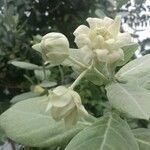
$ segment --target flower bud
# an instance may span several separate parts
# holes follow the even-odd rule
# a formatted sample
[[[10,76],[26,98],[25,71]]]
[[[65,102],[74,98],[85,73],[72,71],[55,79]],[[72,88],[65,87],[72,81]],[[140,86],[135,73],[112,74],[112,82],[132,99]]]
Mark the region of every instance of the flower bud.
[[[81,102],[81,99],[78,93],[74,91],[63,86],[60,86],[54,89],[54,90],[49,92],[49,96],[50,102],[51,107],[50,108],[52,116],[56,121],[58,121],[62,119],[64,119],[65,123],[67,127],[70,127],[76,124],[79,118],[84,116],[88,114],[84,107],[83,106]]]
[[[53,33],[49,33],[42,37],[42,38],[41,42],[35,45],[34,44],[32,48],[40,52],[41,53],[44,60],[47,61],[51,62],[53,64],[59,64],[63,62],[69,55],[69,44],[68,40],[63,34],[59,33],[51,32]]]

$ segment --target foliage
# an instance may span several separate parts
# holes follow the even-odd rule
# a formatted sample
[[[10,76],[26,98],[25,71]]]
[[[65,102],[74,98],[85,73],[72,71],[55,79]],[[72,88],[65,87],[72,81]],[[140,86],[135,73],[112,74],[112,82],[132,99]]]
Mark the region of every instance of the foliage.
[[[41,38],[41,40],[32,47],[40,53],[45,61],[43,67],[32,64],[16,61],[12,62],[12,64],[18,67],[33,70],[40,80],[40,83],[45,82],[49,82],[47,70],[50,68],[46,66],[54,67],[62,65],[65,66],[71,66],[75,74],[75,81],[70,85],[62,85],[55,88],[48,86],[43,87],[39,84],[34,87],[33,92],[29,92],[21,95],[11,101],[16,104],[4,112],[0,117],[0,127],[5,132],[6,136],[17,142],[28,146],[37,147],[51,147],[66,146],[65,150],[70,150],[75,149],[79,150],[86,149],[94,149],[107,150],[112,148],[116,149],[141,150],[146,148],[148,144],[142,145],[139,143],[145,139],[139,139],[136,130],[132,130],[125,118],[149,120],[150,116],[149,107],[150,92],[149,91],[150,82],[148,81],[150,68],[147,64],[150,59],[150,55],[147,55],[132,61],[123,66],[116,74],[115,71],[120,59],[123,64],[130,60],[137,45],[131,42],[130,35],[119,32],[120,24],[118,18],[114,20],[106,17],[103,19],[88,18],[89,27],[81,25],[74,32],[76,43],[79,49],[68,49],[68,42],[66,37],[61,34],[57,33],[57,35],[53,32]],[[83,105],[79,94],[74,89],[84,77],[95,85],[102,86],[106,89],[109,102],[103,109],[103,117],[97,118],[92,117],[85,109]],[[95,41],[100,35],[103,39],[103,43],[99,43],[99,41]],[[59,61],[55,60],[54,58],[58,59],[62,53],[65,53]],[[78,40],[79,36],[81,40],[84,36],[84,42]],[[115,39],[114,44],[108,42]],[[93,78],[96,74],[97,76],[96,80]],[[108,29],[103,28],[106,24]],[[102,53],[105,49],[107,53]],[[122,56],[123,55],[127,50],[127,54]],[[55,41],[57,37],[59,42]],[[39,94],[35,95],[34,96],[34,92]],[[123,113],[124,118],[121,117]],[[53,52],[54,48],[56,53]]]
[[[130,130],[130,129],[126,123],[122,119],[115,115],[108,114],[106,115],[92,125],[93,126],[88,127],[82,131],[77,135],[76,135],[66,148],[66,150],[75,150],[73,149],[79,150],[83,149],[92,150],[90,149],[101,150],[115,148],[115,150],[120,150],[118,149],[127,150],[134,150],[132,149],[138,150],[138,146],[135,140],[133,135]]]
[[[0,34],[1,38],[0,43],[0,66],[1,70],[0,77],[1,78],[0,85],[3,92],[0,93],[1,100],[0,105],[0,111],[2,114],[0,117],[0,139],[2,142],[7,140],[12,148],[16,146],[15,142],[20,144],[25,145],[25,149],[29,147],[50,147],[50,149],[64,149],[68,150],[75,149],[95,149],[108,150],[112,148],[117,150],[124,149],[145,150],[149,149],[149,129],[147,129],[148,122],[150,115],[149,107],[150,91],[149,73],[150,69],[148,65],[150,58],[150,54],[137,59],[130,61],[138,47],[138,44],[130,42],[130,36],[126,34],[121,38],[115,34],[122,34],[118,30],[117,23],[113,26],[106,29],[94,30],[105,38],[105,33],[109,33],[115,36],[115,41],[106,45],[104,54],[97,50],[97,45],[101,50],[102,45],[93,43],[92,48],[86,39],[96,36],[93,31],[90,37],[83,35],[81,30],[75,33],[75,44],[73,41],[73,32],[78,25],[84,23],[86,18],[90,16],[102,18],[106,16],[114,18],[118,11],[127,11],[121,6],[127,3],[126,8],[130,6],[131,2],[117,0],[115,4],[115,0],[99,1],[64,1],[39,1],[9,0],[0,2],[1,7],[0,20]],[[54,32],[60,32],[66,35],[69,40],[70,47],[68,51],[68,45],[64,39],[53,41]],[[125,15],[123,21],[126,22],[133,19]],[[40,53],[33,51],[38,49],[36,47],[31,48],[31,44],[38,46]],[[53,33],[43,37],[39,35],[44,35],[49,32]],[[134,26],[136,19],[129,25]],[[130,15],[135,15],[133,10]],[[60,46],[65,48],[60,51]],[[6,110],[10,105],[14,105],[7,110]],[[95,52],[90,53],[89,49]],[[65,51],[65,58],[62,57]],[[85,49],[85,45],[90,47]],[[106,38],[112,38],[112,35]],[[118,22],[119,18],[114,21]],[[57,39],[59,34],[54,38]]]

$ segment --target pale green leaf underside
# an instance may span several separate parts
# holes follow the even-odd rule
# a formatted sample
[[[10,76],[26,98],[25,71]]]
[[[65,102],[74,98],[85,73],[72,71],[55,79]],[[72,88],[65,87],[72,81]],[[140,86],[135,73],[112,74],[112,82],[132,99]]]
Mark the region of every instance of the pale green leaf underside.
[[[34,98],[26,100],[19,102],[13,106],[5,112],[0,116],[0,126],[5,132],[8,137],[17,142],[26,145],[30,146],[39,147],[56,146],[68,143],[72,137],[76,134],[83,128],[83,124],[79,123],[77,127],[74,128],[69,130],[65,128],[64,123],[63,121],[59,122],[54,121],[51,116],[49,112],[45,112],[48,102],[47,98],[48,97],[44,96],[42,97]]]
[[[2,144],[5,140],[4,141],[5,137],[5,133],[0,129],[0,144]]]
[[[150,129],[140,128],[138,129],[134,129],[133,132],[137,141],[139,145],[139,149],[142,150],[150,150]]]
[[[42,70],[34,70],[35,77],[39,80],[41,81],[45,79],[45,75],[47,77],[49,77],[51,74],[50,70],[45,70],[45,72]]]
[[[107,95],[110,102],[113,107],[119,110],[124,113],[125,113],[131,117],[136,118],[147,119],[147,121],[150,117],[150,92],[147,90],[143,88],[138,86],[135,82],[135,84],[130,83],[132,84],[127,83],[129,84],[112,83],[111,85],[107,86],[106,91],[107,89]]]
[[[125,80],[129,81],[127,80],[132,79],[134,78],[137,79],[141,78],[147,74],[149,74],[150,76],[150,54],[146,55],[140,58],[134,60],[130,62],[121,68],[116,75],[117,78],[121,80]]]
[[[28,62],[16,61],[11,61],[10,63],[15,66],[23,69],[32,70],[42,70],[43,68],[42,67]]]
[[[138,146],[133,135],[125,121],[124,121],[117,116],[115,115],[108,114],[92,125],[83,130],[74,137],[66,148],[65,150],[139,150]]]
[[[138,44],[136,43],[131,43],[131,44],[124,46],[122,49],[124,53],[124,60],[119,60],[114,63],[115,66],[121,66],[128,62],[134,54],[135,52],[138,48]]]
[[[79,49],[71,49],[73,48],[69,49],[69,55],[75,59],[75,60],[80,61],[79,59],[80,57],[80,53]],[[66,66],[70,66],[79,67],[77,66],[73,63],[73,62],[66,58],[63,62],[62,65]]]
[[[39,96],[39,93],[31,92],[25,92],[27,93],[23,93],[13,97],[10,102],[14,104],[15,103],[25,100],[30,99],[28,98],[33,98]]]

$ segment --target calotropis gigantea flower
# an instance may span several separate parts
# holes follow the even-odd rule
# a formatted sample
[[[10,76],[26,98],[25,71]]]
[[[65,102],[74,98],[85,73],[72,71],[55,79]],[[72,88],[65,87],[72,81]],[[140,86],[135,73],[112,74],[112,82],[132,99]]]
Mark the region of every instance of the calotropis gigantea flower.
[[[49,92],[49,98],[50,102],[48,106],[47,110],[50,109],[52,117],[57,121],[64,119],[66,126],[69,127],[76,124],[79,118],[81,118],[87,115],[88,114],[84,107],[83,106],[81,102],[81,98],[80,98],[79,94],[71,89],[67,88],[63,86],[60,86],[54,89],[54,90]]]
[[[120,33],[120,25],[121,21],[119,17],[116,17],[115,20],[111,19],[112,18],[105,17],[104,19],[92,18],[87,18],[87,21],[89,25],[89,27],[88,27],[84,25],[80,25],[74,32],[75,38],[75,42],[80,50],[84,53],[87,58],[88,58],[87,61],[90,61],[90,59],[95,58],[101,62],[105,62],[110,63],[114,62],[119,59],[124,59],[124,53],[122,49],[122,47],[131,43],[131,37],[129,33]]]
[[[40,52],[41,53],[44,60],[49,62],[53,64],[59,64],[63,62],[69,55],[69,44],[68,40],[65,35],[64,35],[60,33],[53,32],[49,33],[42,37],[42,38],[41,42],[32,46],[32,48]]]

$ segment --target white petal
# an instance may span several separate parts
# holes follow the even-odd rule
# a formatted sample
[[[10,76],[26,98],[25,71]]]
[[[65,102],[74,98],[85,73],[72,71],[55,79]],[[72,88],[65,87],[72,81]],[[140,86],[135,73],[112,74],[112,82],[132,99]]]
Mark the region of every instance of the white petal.
[[[122,49],[117,50],[119,51],[114,51],[113,53],[109,54],[109,60],[108,61],[112,63],[113,62],[117,61],[118,60],[124,60],[124,53]]]
[[[68,90],[65,86],[58,86],[58,87],[53,90],[53,91],[56,95],[60,96],[66,93]]]
[[[99,36],[96,36],[92,42],[92,48],[97,49],[102,48],[104,43],[104,39],[101,35],[97,35]]]
[[[116,43],[119,47],[122,47],[129,44],[130,42],[131,44],[131,35],[129,33],[125,32],[126,33],[122,33],[118,34],[118,35]]]
[[[69,103],[69,104],[63,107],[51,107],[51,113],[52,117],[56,120],[60,120],[65,117],[71,113],[75,106],[73,103]]]
[[[77,122],[79,118],[78,113],[76,108],[74,108],[69,115],[67,115],[64,119],[66,128],[70,128],[77,124]]]
[[[80,47],[80,52],[79,61],[86,65],[89,65],[91,62],[93,57],[93,53],[91,49],[89,47],[85,46],[81,48]]]
[[[80,25],[74,32],[73,34],[76,36],[80,35],[81,34],[88,34],[90,29],[86,26],[84,25]]]
[[[77,44],[78,48],[81,48],[85,46],[91,47],[91,41],[89,37],[85,34],[81,34],[77,36],[76,35],[75,42]]]
[[[80,105],[81,104],[81,100],[80,95],[76,92],[72,90],[70,90],[73,100],[75,104]]]
[[[46,112],[50,110],[52,106],[51,102],[49,102],[47,106],[45,112],[46,110]]]
[[[42,37],[42,40],[48,39],[55,40],[62,38],[67,40],[67,38],[64,34],[56,32],[51,32],[49,33],[48,33]]]
[[[119,46],[116,42],[116,40],[112,39],[108,39],[110,40],[106,40],[104,43],[103,48],[110,50],[108,51],[113,51],[118,49],[119,47]]]
[[[41,47],[41,43],[40,43],[33,45],[32,48],[37,51],[41,53],[42,51]]]
[[[90,28],[101,27],[105,25],[103,20],[98,18],[92,18],[90,17],[85,20],[88,22],[88,23],[90,27]]]
[[[67,105],[69,102],[70,104],[71,96],[68,94],[66,94],[62,96],[53,96],[50,101],[51,101],[52,106],[59,107],[63,107]]]
[[[80,118],[81,117],[84,117],[88,115],[88,113],[82,104],[78,109],[79,113]]]
[[[104,17],[104,19],[105,27],[109,27],[110,25],[114,23],[114,20],[108,17]]]
[[[113,24],[108,28],[108,30],[112,35],[115,39],[116,38],[120,30],[121,18],[120,17],[116,17]]]
[[[106,62],[108,58],[108,53],[110,52],[106,49],[97,49],[94,51],[96,54],[96,56],[98,60],[102,62]]]
[[[50,103],[51,101],[52,106],[57,107],[63,107],[70,103],[70,102],[72,99],[72,98],[71,94],[70,94],[68,89],[62,86],[60,86],[56,88],[49,94]]]

